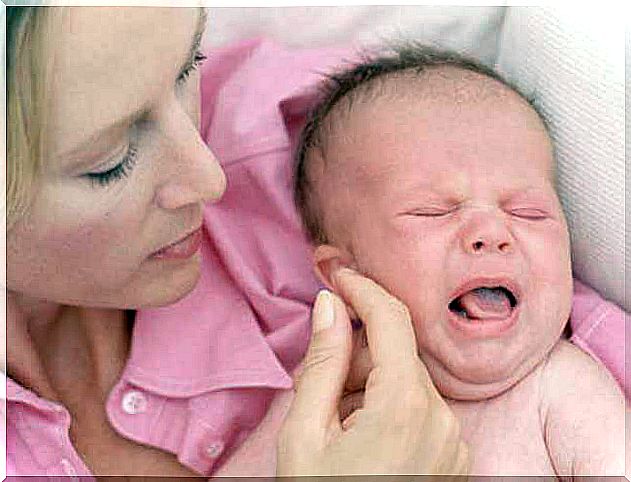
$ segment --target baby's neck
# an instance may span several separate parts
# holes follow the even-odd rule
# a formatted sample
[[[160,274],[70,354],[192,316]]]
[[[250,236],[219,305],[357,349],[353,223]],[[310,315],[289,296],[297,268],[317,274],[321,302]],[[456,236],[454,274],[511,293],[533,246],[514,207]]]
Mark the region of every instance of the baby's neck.
[[[484,433],[484,426],[499,417],[506,417],[505,411],[507,406],[517,406],[524,403],[531,404],[538,407],[539,401],[538,397],[540,393],[539,386],[541,374],[544,366],[543,360],[529,373],[508,389],[493,397],[476,400],[457,400],[445,398],[446,402],[459,420],[464,440],[471,440],[474,434]]]

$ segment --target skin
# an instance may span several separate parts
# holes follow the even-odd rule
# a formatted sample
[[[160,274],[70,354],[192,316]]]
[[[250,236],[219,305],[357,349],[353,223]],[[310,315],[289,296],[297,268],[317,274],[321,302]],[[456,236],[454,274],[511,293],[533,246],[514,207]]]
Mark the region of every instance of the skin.
[[[427,370],[416,354],[416,347],[409,313],[405,306],[373,281],[348,268],[334,270],[332,277],[338,296],[326,290],[321,291],[316,298],[312,318],[313,331],[310,346],[301,366],[294,375],[297,379],[294,391],[288,391],[275,398],[264,420],[217,474],[221,477],[243,477],[304,476],[293,480],[305,480],[304,475],[349,475],[398,474],[423,474],[423,480],[449,481],[458,480],[445,475],[468,474],[468,449],[461,439],[458,421],[430,380]],[[349,414],[344,412],[340,403],[351,360],[352,333],[348,312],[349,308],[360,314],[365,323],[369,355],[374,363],[367,375],[365,403],[361,409]],[[428,475],[439,474],[435,479]]]
[[[56,32],[51,54],[54,59],[50,88],[51,113],[46,125],[46,158],[35,187],[33,204],[7,235],[7,315],[8,375],[40,396],[58,402],[68,410],[71,416],[70,439],[92,473],[100,475],[190,476],[195,474],[179,464],[173,455],[125,439],[112,429],[106,417],[105,403],[127,360],[131,335],[125,309],[166,305],[180,299],[194,287],[199,275],[199,254],[186,259],[157,259],[151,255],[201,226],[203,203],[219,199],[227,184],[220,166],[198,134],[199,78],[191,71],[187,82],[178,81],[181,66],[190,58],[192,34],[201,22],[199,9],[121,8],[68,8]],[[350,355],[349,319],[336,317],[335,330],[314,339],[310,353],[331,355],[322,360],[312,360],[304,371],[301,401],[289,419],[301,431],[286,430],[282,443],[296,451],[308,433],[319,452],[310,459],[287,449],[280,458],[284,474],[336,473],[336,469],[356,464],[357,456],[375,436],[373,418],[388,428],[393,415],[387,402],[397,377],[375,383],[372,418],[360,423],[352,434],[337,430],[336,447],[322,445],[314,420],[305,415],[306,404],[322,412],[334,410],[342,393],[330,391],[330,379],[343,380],[347,374]],[[434,391],[427,377],[420,377],[412,387],[405,381],[409,395],[397,411],[417,416],[421,406],[428,421],[435,420],[421,439],[412,437],[416,429],[409,423],[408,451],[394,460],[387,454],[371,460],[375,472],[465,471],[466,456],[451,415]],[[391,321],[380,330],[393,336],[411,330],[410,318],[384,293],[372,310],[378,318]],[[117,166],[131,142],[137,152],[134,168],[105,187],[94,181],[94,177]],[[413,349],[401,357],[396,350],[397,363],[388,369],[400,371],[402,361],[419,373],[425,370]],[[357,290],[352,306],[375,305],[375,297]],[[380,437],[386,446],[395,447],[404,439],[399,431]],[[386,346],[383,360],[393,359],[396,352]],[[322,393],[322,402],[314,407],[312,393]],[[372,282],[359,276],[356,286]],[[128,119],[140,110],[142,116],[132,121]]]
[[[123,309],[164,305],[179,299],[192,289],[199,276],[199,253],[185,260],[152,259],[153,252],[180,239],[202,224],[202,202],[217,200],[225,190],[225,177],[216,159],[199,136],[199,76],[193,71],[186,82],[178,82],[181,66],[188,62],[195,29],[202,27],[200,9],[70,8],[58,28],[54,51],[55,71],[50,88],[51,110],[45,161],[36,186],[36,197],[27,215],[7,234],[8,332],[8,373],[40,394],[63,404],[72,413],[71,439],[91,469],[98,474],[157,474],[190,475],[172,456],[128,441],[114,433],[105,417],[105,399],[124,366],[129,348],[130,334]],[[88,175],[113,168],[124,155],[130,142],[137,146],[136,162],[129,175],[104,186],[92,182]],[[137,123],[124,121],[140,109],[147,112]]]
[[[509,474],[534,476],[621,475],[624,470],[623,422],[625,399],[608,371],[558,335],[568,313],[569,279],[567,230],[552,185],[552,158],[546,132],[528,106],[508,91],[498,91],[498,85],[452,72],[440,72],[438,86],[430,78],[421,80],[434,99],[432,104],[420,89],[403,98],[387,98],[373,109],[351,108],[355,132],[337,129],[335,139],[327,136],[326,163],[316,158],[314,170],[320,169],[320,193],[326,190],[333,207],[327,212],[328,234],[341,244],[318,247],[314,255],[321,278],[346,302],[321,293],[315,302],[313,342],[304,361],[304,372],[298,375],[298,392],[276,400],[264,421],[221,471],[221,475],[245,476],[283,474],[319,474],[326,465],[341,474],[386,472],[374,456],[386,455],[393,473],[453,473],[466,471],[467,450],[459,440],[460,436],[471,446],[469,472],[483,477]],[[363,270],[369,263],[396,294],[407,293],[411,314],[426,314],[415,296],[420,291],[430,309],[441,294],[441,286],[461,277],[463,266],[474,270],[481,265],[488,269],[487,276],[512,267],[513,281],[520,286],[523,314],[513,329],[493,338],[468,340],[441,326],[440,311],[436,316],[438,330],[415,317],[416,334],[401,321],[411,316],[405,305],[368,279],[338,266],[348,264]],[[437,219],[437,195],[417,186],[429,178],[443,196],[455,187],[462,197],[459,216],[438,225],[402,226],[386,216],[404,204],[406,217],[411,203],[414,217]],[[441,358],[428,367],[439,388],[456,395],[445,401],[431,384],[421,383],[425,397],[418,397],[420,380],[430,381],[424,366],[406,361],[406,354],[417,351],[421,342],[430,349],[464,350],[471,357],[445,376]],[[366,443],[351,462],[341,463],[338,455],[353,436]],[[322,369],[328,364],[351,365],[350,377],[332,377]],[[326,176],[341,166],[332,154],[352,157],[343,176]],[[362,320],[365,330],[349,333],[348,312]],[[342,199],[351,201],[361,214],[354,220],[346,215]],[[437,457],[414,465],[408,451]],[[345,356],[329,344],[337,338],[349,348]],[[343,225],[365,229],[345,239]],[[322,330],[327,311],[335,313],[333,326]],[[405,85],[395,85],[398,95],[416,84],[408,78]],[[421,281],[426,266],[432,277],[429,290]],[[330,148],[340,141],[352,146],[341,153]],[[277,437],[280,441],[277,461],[269,448]],[[399,433],[399,445],[383,438],[393,431]],[[409,249],[405,264],[392,251]],[[536,283],[558,294],[556,298],[540,292]],[[515,178],[495,166],[502,160]],[[514,382],[511,363],[523,371]],[[421,445],[429,433],[433,434],[432,446]],[[327,309],[324,300],[334,298],[334,310]],[[520,323],[533,328],[525,338]],[[432,194],[431,211],[422,203]],[[318,376],[328,384],[326,392],[317,381]],[[280,433],[277,426],[284,416],[286,421]],[[542,243],[551,253],[539,253]],[[376,240],[378,249],[363,240]],[[522,163],[505,162],[514,156]],[[381,413],[394,414],[388,421]],[[382,170],[372,170],[374,161]],[[385,212],[385,227],[379,224]],[[354,344],[353,358],[347,356]],[[492,148],[501,153],[493,158]],[[530,162],[529,169],[518,169]]]
[[[196,9],[69,9],[60,31],[55,54],[56,62],[50,97],[53,101],[47,155],[37,187],[37,196],[28,215],[21,219],[7,237],[8,289],[26,296],[69,304],[121,308],[162,305],[175,301],[191,290],[198,277],[199,255],[184,261],[168,262],[149,258],[155,251],[183,237],[202,224],[202,201],[218,199],[225,189],[225,178],[218,163],[199,135],[199,80],[196,72],[183,84],[176,84],[179,69],[186,60],[200,15]],[[138,156],[129,176],[104,187],[95,184],[85,175],[114,167],[123,156],[130,142],[137,144]],[[120,121],[144,107],[149,113],[136,125]],[[125,48],[118,48],[122,38],[137,38]],[[151,25],[169,26],[169,35]],[[90,140],[102,133],[107,129],[96,142]]]
[[[315,159],[313,170],[330,245],[319,246],[315,254],[316,270],[331,287],[331,263],[348,264],[380,284],[409,307],[414,324],[419,353],[443,397],[465,400],[479,400],[501,394],[534,369],[557,341],[570,313],[571,277],[568,230],[554,187],[552,149],[548,135],[533,109],[518,96],[492,79],[454,69],[426,72],[422,83],[402,78],[388,81],[387,93],[369,102],[356,102],[341,134],[328,138],[323,158]],[[517,324],[497,337],[467,338],[448,321],[448,307],[453,291],[465,281],[482,275],[507,277],[519,286],[521,293]]]

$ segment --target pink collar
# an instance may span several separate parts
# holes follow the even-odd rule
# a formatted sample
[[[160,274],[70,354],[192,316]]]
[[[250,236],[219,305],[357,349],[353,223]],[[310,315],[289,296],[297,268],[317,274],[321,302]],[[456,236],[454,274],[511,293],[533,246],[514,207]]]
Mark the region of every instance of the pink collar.
[[[290,388],[293,382],[266,341],[256,316],[244,295],[236,287],[214,249],[206,233],[202,248],[202,258],[200,279],[193,292],[177,303],[163,308],[137,311],[130,356],[122,377],[129,382],[165,396],[190,397],[206,391],[242,387]]]

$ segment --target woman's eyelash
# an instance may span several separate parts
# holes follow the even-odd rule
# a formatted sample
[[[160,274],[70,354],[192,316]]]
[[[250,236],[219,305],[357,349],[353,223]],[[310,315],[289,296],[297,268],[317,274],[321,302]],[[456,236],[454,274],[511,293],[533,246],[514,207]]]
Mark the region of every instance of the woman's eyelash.
[[[136,162],[137,148],[132,144],[130,144],[126,153],[122,160],[115,167],[103,172],[89,173],[84,176],[90,180],[93,185],[104,187],[112,183],[128,176],[132,170]],[[185,83],[188,78],[207,58],[201,51],[197,51],[193,58],[180,74],[175,82],[179,85]]]
[[[128,176],[134,166],[136,161],[137,149],[134,145],[130,144],[126,153],[122,160],[115,167],[103,172],[93,173],[89,173],[84,176],[91,180],[92,185],[104,187],[112,183]]]
[[[179,85],[185,83],[192,72],[199,68],[207,58],[202,52],[198,50],[195,54],[193,58],[187,65],[178,77],[176,83]]]

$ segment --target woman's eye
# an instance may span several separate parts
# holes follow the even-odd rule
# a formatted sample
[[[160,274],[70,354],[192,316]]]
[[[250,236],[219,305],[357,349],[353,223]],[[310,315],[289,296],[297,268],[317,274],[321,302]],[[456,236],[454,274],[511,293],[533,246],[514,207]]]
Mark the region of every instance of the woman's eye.
[[[547,218],[547,214],[543,211],[538,209],[530,208],[519,208],[510,210],[510,214],[519,218],[530,220],[542,220]]]
[[[105,187],[112,183],[128,176],[135,165],[137,153],[137,149],[134,145],[130,144],[122,160],[114,167],[105,171],[94,172],[85,174],[84,176],[91,181],[94,186],[98,186]]]
[[[198,50],[195,54],[193,58],[186,66],[182,71],[176,80],[176,84],[179,85],[185,84],[191,74],[201,66],[207,58],[202,52]]]

